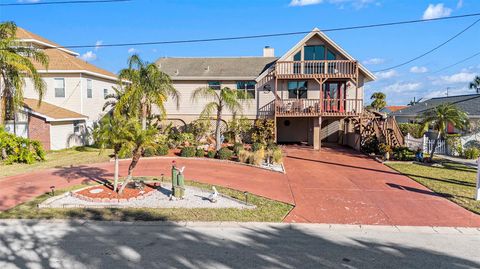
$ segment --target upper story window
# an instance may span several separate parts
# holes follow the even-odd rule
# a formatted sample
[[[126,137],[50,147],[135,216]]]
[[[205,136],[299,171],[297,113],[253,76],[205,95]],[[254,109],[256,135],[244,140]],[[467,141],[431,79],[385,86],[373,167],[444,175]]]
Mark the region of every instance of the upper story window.
[[[289,81],[288,84],[288,98],[291,99],[307,99],[307,86],[308,82],[306,81]]]
[[[209,81],[208,83],[208,87],[215,90],[220,90],[221,88],[221,83],[218,81]]]
[[[108,93],[108,89],[104,89],[104,99],[107,99]]]
[[[325,46],[321,45],[315,45],[313,46],[304,46],[304,60],[308,60],[306,61],[313,60],[325,60]]]
[[[93,87],[92,86],[92,81],[91,79],[87,79],[87,98],[92,98]]]
[[[237,90],[242,92],[241,93],[239,96],[240,99],[254,99],[255,97],[255,88],[256,82],[254,81],[238,81],[237,84]]]
[[[65,82],[64,78],[54,78],[55,93],[55,97],[65,97]]]

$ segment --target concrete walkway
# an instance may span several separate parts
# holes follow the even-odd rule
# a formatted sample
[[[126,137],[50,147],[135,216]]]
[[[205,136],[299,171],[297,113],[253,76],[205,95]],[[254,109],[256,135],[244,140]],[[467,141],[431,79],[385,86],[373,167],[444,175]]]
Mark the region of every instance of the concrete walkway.
[[[252,193],[288,203],[295,204],[295,209],[286,217],[285,222],[305,222],[351,224],[469,227],[480,227],[480,216],[468,211],[438,195],[412,180],[361,154],[344,148],[324,148],[321,152],[304,149],[286,148],[287,156],[284,161],[287,171],[287,175],[241,165],[215,161],[175,158],[179,166],[186,166],[186,178],[206,183],[220,185]],[[47,170],[0,179],[0,210],[5,210],[48,191],[52,185],[59,189],[89,181],[98,181],[112,177],[113,163],[102,164]],[[136,170],[136,175],[151,176],[169,175],[172,158],[142,159]],[[130,162],[122,160],[120,168],[123,176]]]
[[[440,157],[447,160],[458,163],[468,166],[475,167],[477,167],[477,160],[471,160],[457,157],[445,155],[437,155]]]
[[[480,268],[480,230],[472,228],[468,229],[413,227],[328,225],[241,223],[205,223],[137,222],[133,223],[119,222],[15,221],[0,221],[0,269],[19,268],[423,268],[446,268],[451,269]]]

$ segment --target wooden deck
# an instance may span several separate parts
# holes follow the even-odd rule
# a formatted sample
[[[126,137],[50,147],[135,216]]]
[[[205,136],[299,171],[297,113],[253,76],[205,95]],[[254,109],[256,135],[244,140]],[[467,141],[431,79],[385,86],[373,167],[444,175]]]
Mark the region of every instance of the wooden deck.
[[[280,61],[275,64],[275,76],[279,79],[293,79],[336,78],[357,78],[358,74],[358,65],[356,61],[342,60],[317,60],[313,61]]]
[[[284,99],[275,101],[275,115],[278,117],[306,117],[329,116],[354,116],[360,114],[361,109],[363,106],[363,100],[359,99]]]

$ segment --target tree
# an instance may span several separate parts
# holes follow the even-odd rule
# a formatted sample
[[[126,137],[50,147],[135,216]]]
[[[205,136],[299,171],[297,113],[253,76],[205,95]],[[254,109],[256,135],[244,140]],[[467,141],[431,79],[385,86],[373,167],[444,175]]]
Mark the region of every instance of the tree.
[[[209,102],[205,104],[204,108],[200,114],[200,118],[207,119],[211,118],[212,114],[216,112],[215,140],[216,138],[216,150],[218,151],[221,147],[221,134],[220,125],[222,121],[222,114],[226,108],[227,109],[234,114],[242,110],[242,106],[239,101],[241,97],[238,95],[236,90],[233,90],[227,87],[225,87],[219,90],[214,90],[213,88],[206,87],[202,88],[199,88],[194,91],[191,96],[192,102],[196,102],[200,99],[201,100],[208,100]]]
[[[114,191],[117,192],[119,169],[119,155],[132,149],[133,145],[134,135],[132,131],[135,127],[135,123],[136,119],[128,119],[122,116],[113,116],[112,114],[108,114],[100,120],[98,127],[93,132],[94,139],[102,151],[107,148],[113,148],[114,166]]]
[[[0,124],[8,114],[13,115],[23,102],[23,90],[25,83],[25,77],[32,78],[34,90],[38,92],[40,103],[46,90],[45,84],[35,67],[34,62],[38,63],[43,67],[48,68],[48,56],[42,51],[19,42],[16,37],[17,26],[12,22],[5,22],[0,24],[0,114]]]
[[[431,126],[437,133],[431,152],[430,157],[430,161],[432,161],[438,142],[440,138],[444,137],[448,124],[450,124],[454,127],[458,129],[466,129],[469,125],[469,120],[467,114],[454,105],[448,103],[444,103],[432,109],[425,111],[421,116],[421,121],[420,123],[424,132],[428,131]]]
[[[469,84],[469,88],[472,89],[476,90],[476,93],[480,93],[480,76],[476,76],[473,81]]]
[[[140,119],[143,131],[147,129],[147,121],[152,119],[153,109],[155,105],[158,109],[160,118],[164,118],[166,114],[164,104],[169,97],[173,98],[179,106],[179,96],[178,92],[173,86],[170,77],[165,73],[160,70],[156,64],[142,61],[139,56],[135,54],[128,59],[128,68],[121,70],[119,74],[119,78],[124,88],[124,92],[122,97],[118,99],[115,108],[115,113],[120,114],[128,107],[128,111]]]
[[[386,106],[386,96],[384,93],[380,92],[377,92],[373,93],[370,99],[372,99],[373,100],[370,106],[376,110],[380,110]]]

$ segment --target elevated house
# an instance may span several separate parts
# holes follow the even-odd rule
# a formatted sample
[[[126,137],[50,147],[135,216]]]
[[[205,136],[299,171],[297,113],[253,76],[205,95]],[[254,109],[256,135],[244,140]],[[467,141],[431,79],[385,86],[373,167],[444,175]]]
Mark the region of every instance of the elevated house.
[[[166,108],[170,120],[187,123],[198,118],[200,112],[208,100],[202,100],[195,103],[190,100],[193,91],[200,87],[210,87],[216,89],[227,87],[246,92],[243,115],[251,119],[270,118],[275,120],[276,136],[277,143],[299,143],[309,145],[316,149],[320,148],[322,142],[334,142],[358,147],[358,141],[353,141],[349,134],[358,129],[358,119],[363,112],[364,84],[374,80],[375,76],[337,44],[318,29],[314,29],[281,57],[275,57],[273,48],[265,47],[262,57],[200,58],[160,58],[156,62],[161,69],[171,76],[174,86],[180,93],[181,103],[178,109],[173,102],[167,102]],[[227,119],[233,115],[226,114]]]

